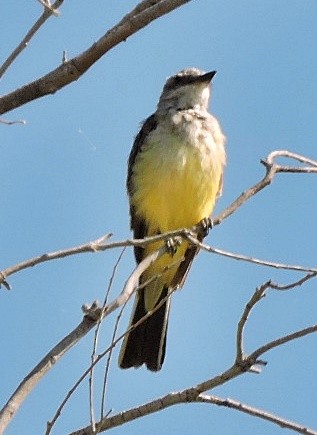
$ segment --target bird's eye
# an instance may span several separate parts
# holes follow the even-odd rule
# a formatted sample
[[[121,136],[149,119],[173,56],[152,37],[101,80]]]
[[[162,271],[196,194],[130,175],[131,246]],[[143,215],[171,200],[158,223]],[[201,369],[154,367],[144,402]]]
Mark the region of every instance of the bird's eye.
[[[175,76],[173,85],[174,87],[176,86],[180,86],[183,82],[183,77],[179,76]]]

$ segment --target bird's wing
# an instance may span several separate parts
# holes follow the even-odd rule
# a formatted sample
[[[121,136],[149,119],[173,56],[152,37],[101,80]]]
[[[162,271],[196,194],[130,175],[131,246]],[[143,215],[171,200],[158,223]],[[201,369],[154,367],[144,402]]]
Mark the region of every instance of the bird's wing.
[[[136,137],[129,156],[128,163],[127,188],[128,193],[131,198],[134,187],[133,182],[133,167],[137,157],[142,150],[143,150],[146,143],[146,139],[150,132],[156,129],[157,125],[155,114],[153,114],[145,120],[139,132]],[[146,237],[147,233],[147,226],[145,220],[136,214],[134,207],[130,204],[130,226],[133,231],[134,238],[139,239]],[[134,252],[137,263],[141,262],[143,258],[144,249],[140,247],[134,247]]]

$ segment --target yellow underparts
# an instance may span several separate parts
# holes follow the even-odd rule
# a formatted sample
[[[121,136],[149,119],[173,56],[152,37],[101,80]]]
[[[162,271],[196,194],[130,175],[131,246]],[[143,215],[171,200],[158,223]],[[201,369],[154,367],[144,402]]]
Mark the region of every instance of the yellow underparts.
[[[153,143],[140,153],[134,166],[133,173],[134,194],[131,199],[139,216],[147,222],[149,236],[195,225],[205,218],[211,216],[221,181],[223,162],[223,154],[217,154],[217,148],[214,143],[212,147],[206,147],[205,143],[197,147],[184,144],[174,140],[165,147],[160,143]],[[155,280],[146,287],[145,298],[147,311],[152,309],[157,301],[164,286],[169,286],[185,253],[188,246],[188,242],[183,242],[174,255],[165,254],[148,268],[142,277],[142,283],[156,276]],[[164,242],[160,242],[147,246],[145,256],[162,246]]]

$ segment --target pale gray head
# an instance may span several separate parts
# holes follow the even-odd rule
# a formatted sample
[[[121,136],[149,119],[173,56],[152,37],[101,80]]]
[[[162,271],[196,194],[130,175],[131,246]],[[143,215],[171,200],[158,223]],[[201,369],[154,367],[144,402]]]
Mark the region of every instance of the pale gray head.
[[[192,108],[203,109],[207,109],[210,95],[210,83],[216,72],[216,71],[207,72],[207,73],[196,68],[189,68],[181,71],[167,80],[165,84],[159,100],[158,107],[159,110],[168,110],[172,108],[176,109],[188,109]]]

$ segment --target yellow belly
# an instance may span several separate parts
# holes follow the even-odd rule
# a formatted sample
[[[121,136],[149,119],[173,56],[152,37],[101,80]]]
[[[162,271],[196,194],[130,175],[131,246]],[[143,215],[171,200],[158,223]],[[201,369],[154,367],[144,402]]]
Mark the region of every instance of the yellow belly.
[[[131,199],[137,213],[147,224],[149,236],[154,234],[167,232],[176,229],[193,226],[211,215],[219,189],[223,166],[223,155],[215,156],[217,148],[211,149],[204,144],[198,147],[186,145],[175,140],[164,147],[160,143],[155,143],[139,154],[138,159],[134,166],[133,175],[134,192]],[[148,268],[141,278],[143,282],[159,274],[161,275],[151,284],[147,286],[146,297],[147,309],[151,309],[155,304],[160,293],[162,286],[170,285],[188,246],[188,242],[183,242],[174,256],[165,254]],[[162,246],[162,242],[149,245],[145,250],[145,256]]]
[[[203,145],[199,148],[174,142],[163,149],[161,145],[153,146],[142,152],[134,168],[134,193],[131,199],[136,211],[148,224],[150,233],[163,232],[184,227],[189,227],[196,224],[206,217],[210,216],[213,209],[219,186],[222,170],[222,161],[217,162],[214,155]]]

